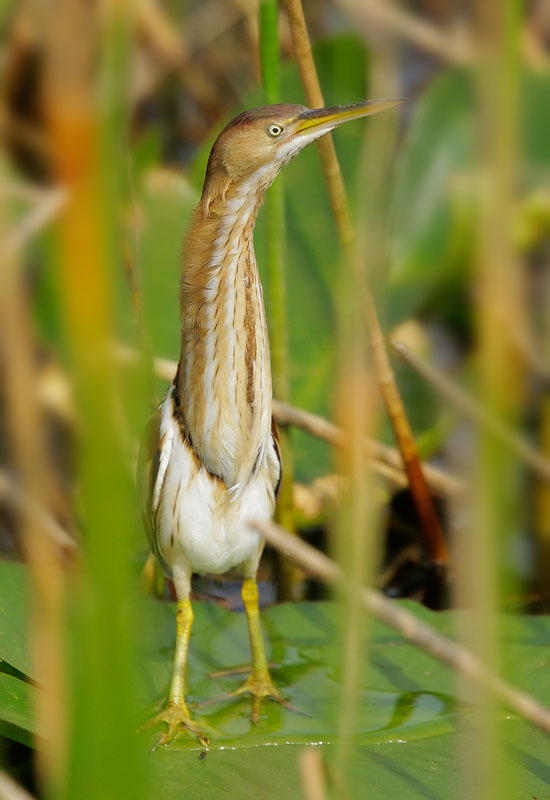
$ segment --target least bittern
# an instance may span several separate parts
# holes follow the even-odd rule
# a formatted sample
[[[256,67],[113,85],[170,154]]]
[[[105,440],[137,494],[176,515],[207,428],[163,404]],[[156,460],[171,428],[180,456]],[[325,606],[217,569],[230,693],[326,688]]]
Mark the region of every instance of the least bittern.
[[[238,692],[252,694],[252,720],[258,725],[262,698],[267,697],[286,705],[269,674],[259,619],[256,574],[264,543],[247,522],[252,519],[266,520],[272,515],[281,478],[281,464],[273,415],[268,335],[253,242],[254,222],[266,191],[278,173],[302,148],[342,123],[392,107],[396,100],[379,99],[345,106],[312,110],[300,105],[281,104],[246,111],[231,121],[219,135],[210,154],[202,195],[185,241],[181,286],[181,354],[175,381],[149,424],[140,470],[146,501],[144,512],[151,547],[166,573],[173,578],[177,596],[177,635],[173,675],[167,707],[152,721],[168,723],[159,743],[167,743],[182,729],[203,738],[202,730],[190,716],[185,697],[186,660],[193,616],[189,595],[192,572],[221,574],[238,565],[243,569],[242,597],[248,621],[252,655],[252,672]]]

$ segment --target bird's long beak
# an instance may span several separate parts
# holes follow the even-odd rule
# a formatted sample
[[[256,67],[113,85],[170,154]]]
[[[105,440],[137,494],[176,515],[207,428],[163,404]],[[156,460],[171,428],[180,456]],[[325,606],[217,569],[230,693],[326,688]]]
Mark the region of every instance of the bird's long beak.
[[[368,116],[393,107],[403,102],[403,98],[381,98],[347,105],[317,109],[309,109],[297,117],[297,126],[294,133],[299,135],[314,132],[328,131],[344,122]]]

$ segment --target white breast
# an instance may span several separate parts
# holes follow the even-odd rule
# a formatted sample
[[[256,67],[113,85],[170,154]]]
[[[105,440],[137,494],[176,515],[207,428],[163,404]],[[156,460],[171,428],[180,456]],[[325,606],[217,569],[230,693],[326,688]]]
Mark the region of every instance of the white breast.
[[[171,388],[162,406],[160,467],[153,495],[159,552],[162,558],[172,570],[176,564],[179,568],[201,573],[209,572],[220,574],[235,566],[258,559],[260,551],[260,538],[246,523],[252,519],[265,520],[271,517],[275,505],[274,491],[279,475],[280,467],[270,434],[263,463],[238,495],[228,491],[223,481],[211,475],[200,463],[181,433],[179,426],[172,413],[173,402]]]

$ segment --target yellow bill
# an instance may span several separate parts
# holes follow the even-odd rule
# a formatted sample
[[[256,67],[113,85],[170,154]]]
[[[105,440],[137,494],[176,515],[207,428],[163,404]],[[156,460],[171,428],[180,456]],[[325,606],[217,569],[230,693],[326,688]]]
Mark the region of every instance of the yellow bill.
[[[348,105],[316,109],[309,109],[301,114],[296,118],[297,126],[294,133],[299,134],[313,132],[314,129],[318,131],[331,129],[342,123],[374,114],[389,109],[403,102],[403,98],[380,98]]]

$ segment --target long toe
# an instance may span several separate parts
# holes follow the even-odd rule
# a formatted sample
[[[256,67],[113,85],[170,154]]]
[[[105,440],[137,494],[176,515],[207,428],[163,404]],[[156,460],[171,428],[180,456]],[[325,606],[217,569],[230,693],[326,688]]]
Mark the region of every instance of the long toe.
[[[167,725],[167,729],[163,732],[153,747],[153,751],[160,746],[168,744],[184,732],[191,736],[196,737],[201,745],[206,746],[209,744],[209,739],[205,731],[191,717],[185,704],[176,704],[170,701],[165,708],[142,726],[141,730],[163,723]]]
[[[282,696],[279,691],[274,685],[268,672],[267,674],[258,676],[250,675],[243,685],[229,695],[231,697],[235,697],[245,694],[252,694],[252,709],[251,718],[254,725],[260,728],[261,704],[266,697],[278,703],[288,710],[294,713],[305,716],[309,715],[297,709],[286,700]]]

